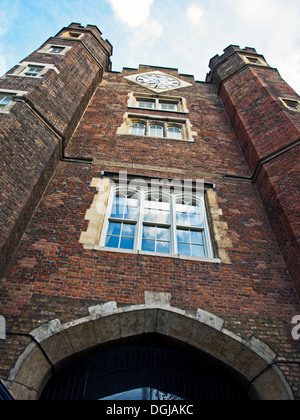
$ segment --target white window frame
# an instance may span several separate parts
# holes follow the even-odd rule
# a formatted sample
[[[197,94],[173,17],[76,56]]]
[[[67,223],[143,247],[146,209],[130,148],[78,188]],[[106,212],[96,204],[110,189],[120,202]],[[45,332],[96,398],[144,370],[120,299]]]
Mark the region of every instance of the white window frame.
[[[207,215],[206,210],[204,194],[197,196],[192,193],[184,197],[194,201],[200,207],[203,220],[203,227],[199,228],[191,226],[182,225],[178,225],[176,219],[176,203],[182,198],[182,194],[178,194],[174,191],[169,193],[161,193],[159,189],[157,191],[163,195],[167,199],[170,204],[170,217],[171,219],[169,224],[150,222],[144,222],[145,199],[149,196],[149,191],[142,188],[130,189],[126,187],[118,186],[113,186],[111,189],[106,210],[105,218],[99,245],[98,249],[104,249],[107,251],[115,251],[132,253],[138,253],[148,255],[168,256],[186,259],[213,260],[214,256]],[[128,221],[128,224],[136,224],[136,229],[133,250],[129,249],[115,248],[105,247],[106,240],[108,233],[109,224],[111,220],[118,222],[118,219],[111,219],[111,211],[115,195],[119,192],[127,194],[133,193],[135,197],[139,199],[139,213],[136,221]],[[161,227],[165,226],[170,228],[170,253],[161,253],[146,251],[142,251],[143,226],[156,226]],[[203,232],[204,247],[205,253],[205,257],[195,257],[178,253],[177,232],[178,227],[180,230],[199,231]],[[120,223],[126,223],[126,220],[120,219]]]
[[[59,72],[57,68],[52,64],[48,64],[32,62],[21,62],[23,63],[19,63],[17,69],[11,74],[7,74],[7,76],[20,77],[36,79],[41,79],[49,70],[53,70],[58,74],[60,73]],[[34,68],[34,67],[38,68],[42,68],[41,72],[37,74],[39,75],[34,76],[30,75],[26,75],[26,74],[30,68]]]
[[[24,96],[28,93],[27,92],[21,91],[11,90],[5,89],[1,90],[3,89],[0,90],[0,95],[6,95],[10,97],[12,97],[11,98],[10,102],[0,109],[0,114],[9,114],[16,102],[13,101],[13,97],[16,96]]]
[[[42,49],[37,52],[39,53],[48,54],[50,55],[65,56],[72,48],[73,47],[61,45],[55,44],[46,44]],[[53,48],[60,48],[64,49],[60,52],[51,52],[52,47]]]

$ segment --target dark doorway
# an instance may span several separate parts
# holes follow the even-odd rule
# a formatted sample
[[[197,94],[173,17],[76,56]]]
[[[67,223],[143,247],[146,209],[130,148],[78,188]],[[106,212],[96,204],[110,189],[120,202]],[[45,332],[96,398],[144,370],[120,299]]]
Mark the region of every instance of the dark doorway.
[[[102,399],[119,400],[220,400],[248,400],[247,395],[240,382],[223,366],[189,346],[183,346],[179,342],[171,341],[162,336],[152,334],[134,339],[117,342],[113,345],[102,347],[95,352],[63,367],[55,374],[46,386],[41,396],[41,400],[98,400]]]

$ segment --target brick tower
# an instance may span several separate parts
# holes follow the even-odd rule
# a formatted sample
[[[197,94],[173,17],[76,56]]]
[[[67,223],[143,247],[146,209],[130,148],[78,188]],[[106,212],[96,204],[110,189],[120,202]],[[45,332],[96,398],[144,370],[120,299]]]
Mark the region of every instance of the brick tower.
[[[103,398],[172,399],[300,399],[299,336],[298,318],[300,314],[299,243],[299,158],[300,98],[254,49],[231,46],[210,61],[211,71],[205,82],[195,81],[193,76],[179,73],[177,69],[141,65],[138,69],[124,68],[122,72],[112,72],[110,61],[112,47],[95,26],[72,24],[62,30],[0,79],[1,199],[0,242],[1,250],[0,327],[0,399],[99,399]]]

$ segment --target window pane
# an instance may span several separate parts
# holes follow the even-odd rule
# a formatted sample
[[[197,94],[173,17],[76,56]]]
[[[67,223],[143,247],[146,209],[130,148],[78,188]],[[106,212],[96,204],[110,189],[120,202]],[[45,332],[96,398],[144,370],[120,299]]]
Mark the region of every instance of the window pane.
[[[139,211],[139,200],[125,197],[123,196],[115,196],[114,199],[111,212],[111,218],[116,218],[130,220],[137,220],[138,215]]]
[[[200,232],[191,231],[191,243],[194,244],[199,244],[203,245],[204,241],[203,243],[203,234],[204,233]]]
[[[176,215],[177,225],[186,226],[197,227],[202,228],[203,226],[202,216],[200,207],[195,205],[181,204],[176,204]]]
[[[169,127],[167,131],[168,131],[168,138],[177,139],[182,139],[182,129],[177,127]]]
[[[157,246],[156,251],[158,253],[170,253],[170,244],[167,242],[157,242]]]
[[[129,237],[134,238],[135,234],[135,225],[123,224],[122,229],[122,236],[125,237]]]
[[[1,94],[0,97],[0,105],[4,106],[10,103],[12,99],[13,95],[5,95]]]
[[[107,236],[106,240],[105,247],[116,248],[120,247],[119,246],[119,237],[111,236]]]
[[[156,238],[156,227],[152,227],[144,226],[143,231],[143,239],[151,239],[155,240]]]
[[[134,239],[130,238],[121,238],[120,250],[121,249],[133,249],[134,247]]]
[[[177,241],[183,243],[190,243],[190,233],[189,231],[179,230],[177,232]]]
[[[120,236],[122,224],[120,223],[110,223],[109,226],[108,231],[108,235],[119,236]]]
[[[161,108],[162,110],[166,110],[177,111],[178,109],[178,104],[176,103],[170,103],[164,102],[166,103],[160,103]]]
[[[32,76],[36,76],[42,71],[43,67],[30,67],[26,70],[25,75]]]
[[[189,226],[189,217],[188,213],[177,213],[176,217],[177,221],[177,224],[180,225],[185,226]]]
[[[145,251],[151,252],[155,252],[155,241],[145,240],[143,240],[142,246],[142,250]]]
[[[155,226],[143,226],[143,233],[142,250],[153,252],[164,253],[170,253],[170,228],[162,228]]]
[[[197,257],[205,257],[205,255],[204,246],[193,245],[191,246],[192,250],[192,256]]]
[[[155,107],[155,102],[153,101],[138,101],[138,107],[148,109],[154,109]]]
[[[189,256],[191,255],[191,251],[190,246],[189,244],[184,244],[180,243],[179,245],[178,243],[178,253],[181,255],[185,255]]]
[[[168,228],[156,228],[157,240],[160,241],[170,241],[170,229]]]
[[[149,134],[150,136],[159,137],[163,137],[164,135],[164,131],[162,126],[156,125],[151,125],[150,128]]]
[[[170,224],[170,202],[160,201],[159,200],[154,198],[153,200],[146,200],[145,202],[144,215],[144,221],[146,222],[150,222],[164,224]]]
[[[66,48],[64,47],[58,47],[52,46],[49,50],[49,52],[59,54]]]
[[[135,123],[131,125],[131,134],[144,136],[146,133],[146,126],[143,124],[139,123]]]
[[[129,249],[133,249],[134,245],[135,232],[136,228],[135,225],[128,224],[124,223],[116,223],[110,222],[107,235],[105,246],[107,247],[116,248]]]

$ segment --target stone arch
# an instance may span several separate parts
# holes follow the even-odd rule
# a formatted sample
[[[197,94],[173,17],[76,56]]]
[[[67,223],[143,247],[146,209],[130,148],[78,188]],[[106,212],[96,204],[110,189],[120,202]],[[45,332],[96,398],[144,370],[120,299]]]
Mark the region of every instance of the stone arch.
[[[59,320],[54,320],[32,332],[33,337],[39,342],[43,350],[33,342],[26,348],[11,371],[7,385],[17,400],[38,400],[46,383],[51,378],[53,366],[59,367],[67,360],[74,359],[81,353],[97,347],[102,344],[121,339],[151,333],[156,333],[173,338],[196,348],[220,361],[243,377],[243,381],[249,384],[248,391],[249,396],[254,399],[271,400],[294,400],[290,386],[281,371],[274,363],[276,355],[269,347],[254,337],[246,341],[224,328],[224,320],[200,309],[193,315],[179,309],[169,306],[170,294],[145,292],[146,304],[119,308],[115,302],[109,302],[105,304],[89,308],[90,316],[62,325]]]

